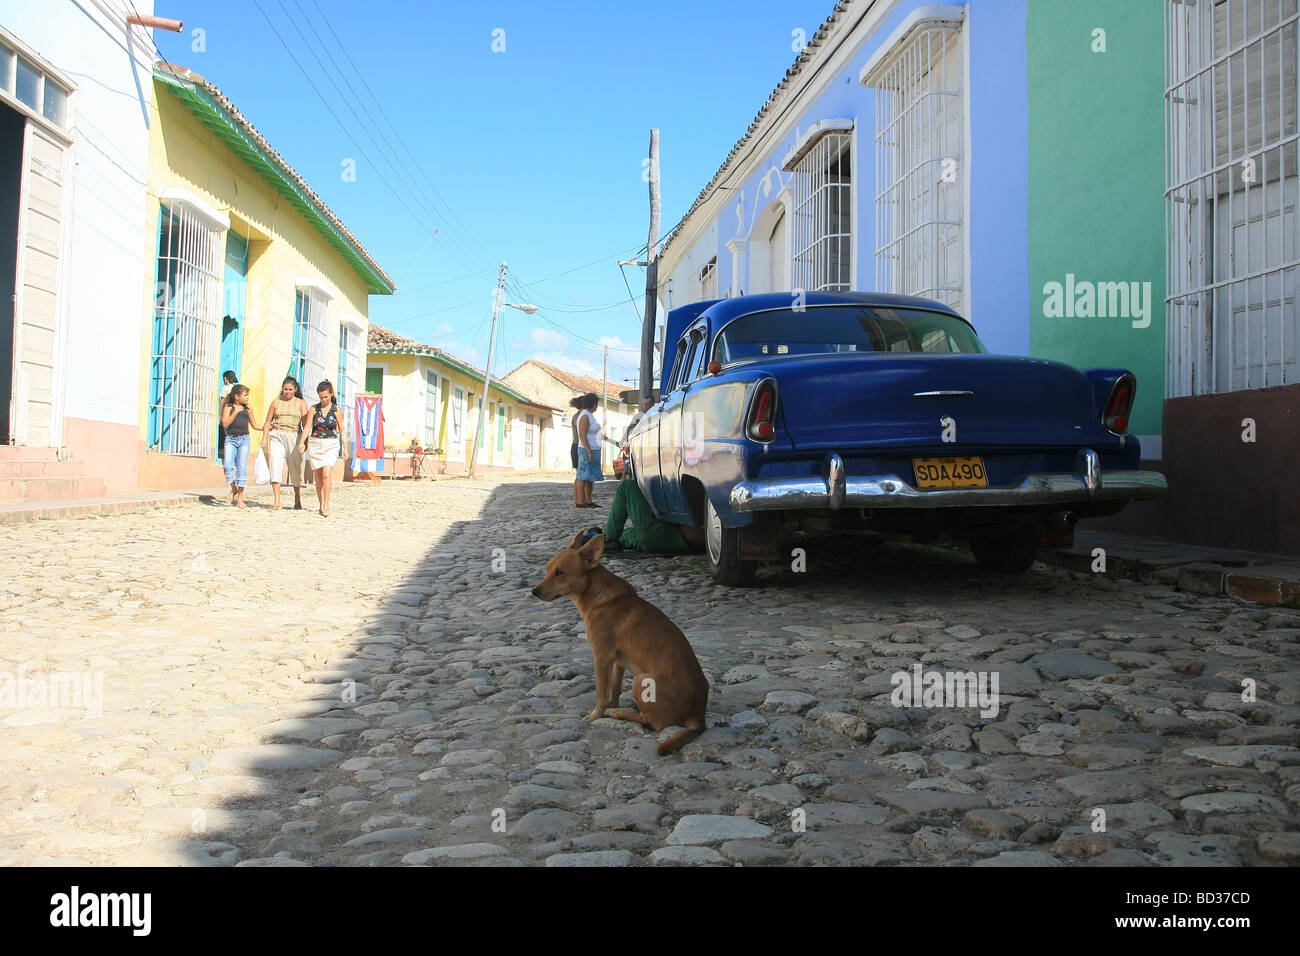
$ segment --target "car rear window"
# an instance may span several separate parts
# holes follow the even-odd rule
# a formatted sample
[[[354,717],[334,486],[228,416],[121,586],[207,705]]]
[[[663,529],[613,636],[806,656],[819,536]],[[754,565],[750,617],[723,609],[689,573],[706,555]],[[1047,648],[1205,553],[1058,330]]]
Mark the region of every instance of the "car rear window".
[[[964,321],[949,314],[925,310],[856,306],[813,307],[800,312],[788,309],[756,313],[736,318],[716,335],[712,357],[724,366],[789,355],[807,355],[846,352],[920,352],[938,354],[982,353],[987,351],[972,328]]]

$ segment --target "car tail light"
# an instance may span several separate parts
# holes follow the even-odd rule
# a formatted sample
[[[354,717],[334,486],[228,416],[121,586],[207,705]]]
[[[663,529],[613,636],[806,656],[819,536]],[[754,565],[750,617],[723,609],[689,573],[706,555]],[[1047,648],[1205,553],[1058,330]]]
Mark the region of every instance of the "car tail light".
[[[752,405],[746,431],[750,438],[756,441],[767,442],[773,441],[776,398],[776,389],[774,381],[768,380],[759,384]]]
[[[1102,414],[1102,423],[1110,431],[1116,434],[1123,434],[1127,433],[1131,408],[1135,397],[1135,378],[1131,373],[1120,377],[1113,385]]]

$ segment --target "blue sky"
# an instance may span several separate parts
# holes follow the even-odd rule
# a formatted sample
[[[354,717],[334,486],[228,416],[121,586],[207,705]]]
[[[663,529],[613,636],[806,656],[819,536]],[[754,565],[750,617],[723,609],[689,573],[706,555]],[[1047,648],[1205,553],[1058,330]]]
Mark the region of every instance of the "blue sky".
[[[507,300],[541,305],[535,317],[503,308],[493,372],[502,375],[530,356],[599,377],[602,342],[610,345],[611,381],[635,378],[645,270],[624,268],[637,303],[631,304],[615,260],[630,258],[648,234],[648,195],[642,172],[651,127],[659,127],[664,233],[684,214],[795,57],[793,31],[811,36],[833,6],[832,0],[745,0],[705,4],[667,0],[645,5],[619,2],[344,2],[340,0],[156,0],[155,13],[184,21],[184,34],[153,32],[164,57],[201,73],[223,90],[346,223],[399,285],[399,295],[370,297],[371,321],[483,364],[487,353],[487,324],[500,261],[510,264]],[[346,160],[355,160],[355,182],[343,181]],[[504,31],[504,52],[493,52],[495,30]]]

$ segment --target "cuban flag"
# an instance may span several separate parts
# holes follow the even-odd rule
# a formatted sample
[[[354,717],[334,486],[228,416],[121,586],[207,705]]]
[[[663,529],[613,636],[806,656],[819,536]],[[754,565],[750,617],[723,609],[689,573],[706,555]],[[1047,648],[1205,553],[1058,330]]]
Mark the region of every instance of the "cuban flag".
[[[376,473],[384,471],[384,449],[382,395],[376,394],[361,394],[356,397],[356,439],[354,443],[354,458],[351,466],[354,473]]]

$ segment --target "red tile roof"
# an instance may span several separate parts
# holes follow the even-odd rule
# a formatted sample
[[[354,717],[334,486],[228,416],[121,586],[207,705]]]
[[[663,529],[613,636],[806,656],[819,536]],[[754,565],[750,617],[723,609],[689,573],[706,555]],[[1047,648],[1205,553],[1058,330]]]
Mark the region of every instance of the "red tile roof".
[[[407,353],[431,356],[481,379],[486,373],[462,359],[438,348],[399,335],[383,327],[370,323],[368,329],[368,353]],[[493,387],[513,396],[526,404],[559,411],[553,407],[529,398],[508,384],[502,384],[499,378],[494,378],[492,382]]]
[[[594,393],[599,397],[602,392],[602,384],[601,380],[556,368],[534,359],[528,359],[518,367],[532,365],[543,370],[566,388],[578,394]],[[605,395],[609,400],[623,404],[621,393],[623,389],[620,383],[606,382],[604,389]]]

